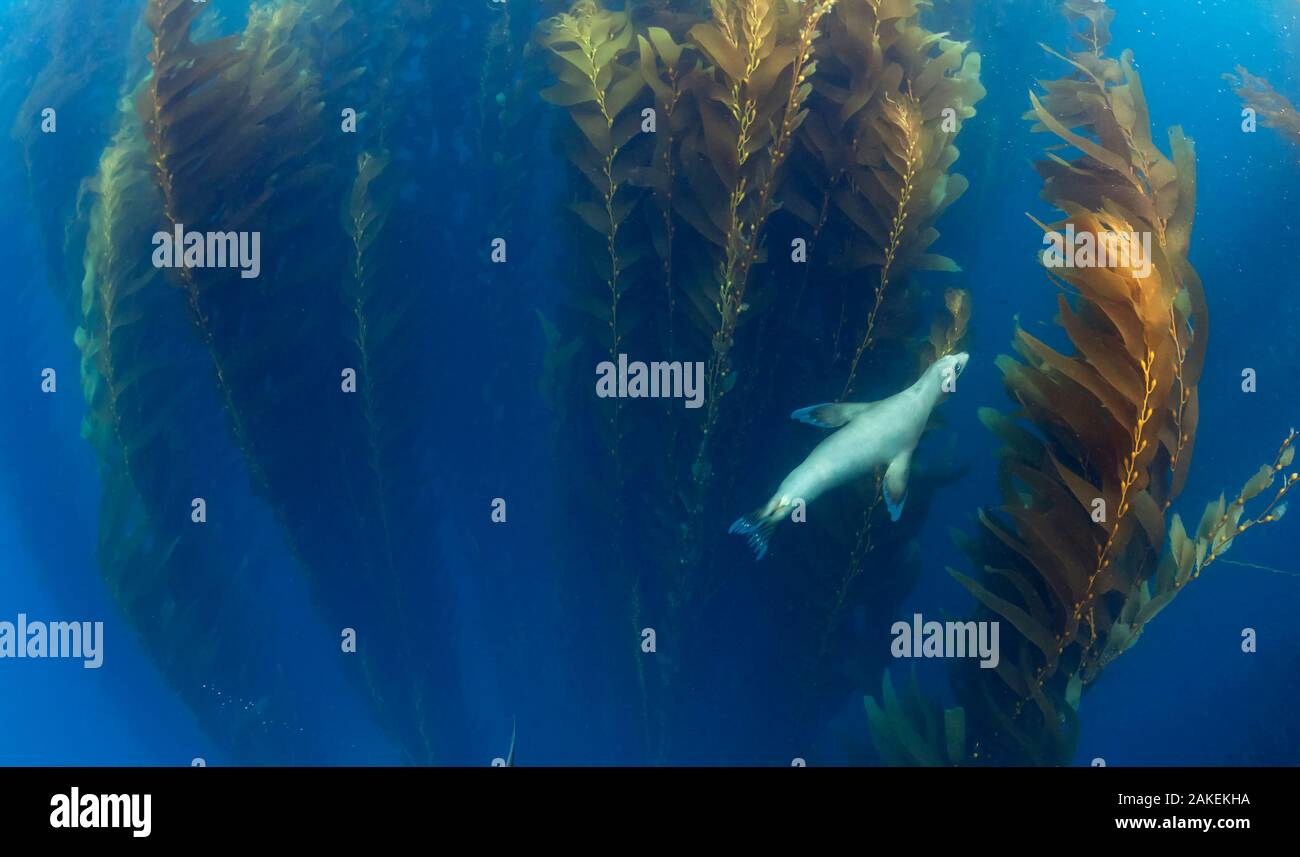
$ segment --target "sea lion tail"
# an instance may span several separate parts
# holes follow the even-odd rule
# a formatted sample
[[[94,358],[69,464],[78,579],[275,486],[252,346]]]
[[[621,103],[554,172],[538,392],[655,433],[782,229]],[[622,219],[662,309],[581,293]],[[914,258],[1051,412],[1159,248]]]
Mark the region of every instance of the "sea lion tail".
[[[762,560],[768,549],[769,540],[776,527],[784,517],[789,504],[782,504],[779,498],[774,498],[764,506],[736,520],[729,529],[729,533],[747,536],[750,546],[755,552],[757,560]]]

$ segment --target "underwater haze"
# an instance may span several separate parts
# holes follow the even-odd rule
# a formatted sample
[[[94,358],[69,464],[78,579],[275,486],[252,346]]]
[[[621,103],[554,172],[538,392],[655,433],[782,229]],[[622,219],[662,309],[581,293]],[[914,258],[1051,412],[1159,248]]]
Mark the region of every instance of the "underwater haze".
[[[1300,765],[1300,520],[1285,514],[1297,473],[1300,297],[1292,271],[1300,246],[1300,2],[1273,0],[0,0],[0,765]]]

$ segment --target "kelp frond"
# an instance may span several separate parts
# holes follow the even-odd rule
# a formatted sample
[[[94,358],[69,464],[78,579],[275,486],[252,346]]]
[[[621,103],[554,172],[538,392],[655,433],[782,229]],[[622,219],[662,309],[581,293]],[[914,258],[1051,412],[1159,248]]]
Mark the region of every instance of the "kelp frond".
[[[82,289],[82,321],[75,338],[82,355],[82,386],[88,406],[82,432],[96,450],[103,489],[100,517],[99,564],[109,592],[161,670],[225,753],[245,762],[289,762],[301,757],[300,735],[263,727],[295,719],[285,698],[279,662],[267,657],[256,634],[229,633],[229,625],[249,629],[266,623],[248,597],[246,546],[237,534],[251,530],[230,503],[230,475],[239,471],[211,426],[220,424],[220,402],[193,379],[203,376],[205,355],[188,335],[184,303],[149,257],[150,236],[162,223],[162,200],[152,181],[148,148],[134,114],[124,111],[119,132],[101,157],[98,173],[82,190],[90,209]],[[226,693],[258,704],[238,712],[224,707],[205,690],[219,678]],[[223,524],[196,524],[191,518],[196,493]]]
[[[678,167],[678,146],[685,128],[681,106],[686,93],[684,83],[693,68],[697,53],[691,46],[677,43],[669,31],[660,27],[650,27],[645,35],[637,35],[641,75],[655,97],[655,109],[663,116],[664,127],[657,131],[656,146],[652,163],[639,173],[638,183],[650,187],[659,206],[662,229],[655,232],[654,246],[662,262],[665,295],[667,300],[665,325],[668,351],[670,356],[675,352],[676,290],[673,262],[676,232],[675,195]]]
[[[1246,106],[1262,118],[1263,126],[1278,130],[1291,144],[1300,144],[1300,115],[1290,100],[1276,91],[1266,79],[1252,75],[1245,67],[1238,65],[1235,74],[1225,73],[1222,78],[1230,84],[1234,92]]]
[[[152,76],[137,98],[166,231],[183,225],[187,232],[245,230],[259,233],[266,260],[258,279],[242,279],[234,268],[181,268],[175,276],[189,307],[190,327],[206,351],[233,436],[248,465],[256,491],[268,500],[331,625],[367,628],[369,643],[356,658],[379,718],[410,761],[432,762],[444,709],[434,713],[446,660],[416,668],[414,654],[437,622],[441,606],[429,582],[431,544],[424,531],[420,446],[411,440],[422,413],[395,390],[419,349],[410,302],[419,294],[410,280],[390,270],[397,165],[383,144],[391,112],[379,111],[363,117],[361,155],[349,164],[327,153],[323,99],[353,91],[386,92],[405,42],[400,5],[384,11],[355,50],[342,50],[330,34],[352,16],[350,6],[323,0],[294,0],[253,10],[244,32],[218,41],[193,42],[192,26],[204,7],[181,0],[150,0],[145,16],[153,33]],[[364,77],[334,68],[323,85],[320,62],[368,69]],[[348,368],[357,372],[354,400],[338,379]],[[404,608],[413,599],[426,606],[418,623]],[[322,227],[340,240],[320,241]],[[383,97],[391,111],[400,102]]]
[[[862,340],[854,355],[840,400],[846,399],[851,394],[859,363],[865,351],[872,346],[876,320],[889,284],[891,271],[901,245],[909,207],[914,191],[920,156],[920,104],[910,92],[899,101],[886,94],[885,107],[881,113],[882,121],[894,127],[903,141],[901,155],[902,168],[896,206],[890,220],[889,232],[884,249],[884,254]]]
[[[542,97],[553,105],[566,108],[579,133],[568,138],[568,158],[590,185],[591,194],[569,205],[584,226],[599,235],[604,251],[598,274],[603,281],[603,297],[585,302],[583,307],[602,323],[595,330],[611,361],[616,361],[632,326],[620,312],[629,283],[625,273],[641,252],[628,245],[639,241],[637,235],[624,233],[624,224],[635,208],[640,196],[628,190],[636,160],[624,155],[629,143],[640,131],[641,118],[631,109],[647,87],[639,66],[632,62],[636,55],[635,34],[625,13],[608,11],[592,0],[578,0],[568,12],[543,22],[537,37],[549,54],[556,83],[542,92]],[[621,484],[620,451],[623,431],[620,400],[615,397],[609,405],[605,439],[615,466],[616,480]]]
[[[701,234],[721,245],[715,288],[708,298],[716,321],[711,334],[713,357],[705,434],[717,420],[716,398],[726,389],[721,382],[729,375],[735,333],[745,307],[751,269],[759,258],[763,230],[773,210],[778,185],[796,133],[806,117],[805,103],[813,90],[810,81],[817,69],[814,53],[823,19],[834,9],[837,0],[817,0],[784,12],[771,0],[714,0],[712,20],[694,25],[689,36],[712,65],[692,80],[701,120],[698,151],[706,153],[714,175],[711,182],[697,175],[690,180],[700,207],[712,221]]]
[[[1082,671],[1084,684],[1092,682],[1107,665],[1137,642],[1145,626],[1174,599],[1184,586],[1196,578],[1231,548],[1238,537],[1252,528],[1281,520],[1286,511],[1285,497],[1300,480],[1300,473],[1284,472],[1294,461],[1296,432],[1292,430],[1281,444],[1272,462],[1261,467],[1228,502],[1223,495],[1206,505],[1196,530],[1189,534],[1178,514],[1173,515],[1168,534],[1168,544],[1155,575],[1139,582],[1127,596],[1102,648]],[[1253,513],[1247,513],[1247,505],[1279,483],[1271,498]]]
[[[950,171],[959,154],[953,142],[985,92],[979,81],[981,57],[966,44],[929,31],[918,21],[922,4],[842,0],[826,23],[821,72],[814,81],[811,116],[805,124],[800,173],[816,177],[821,193],[799,181],[784,190],[783,202],[819,236],[828,226],[837,246],[832,249],[833,269],[860,277],[859,271],[873,270],[866,289],[851,283],[846,292],[840,327],[859,330],[841,398],[852,394],[860,363],[879,337],[880,313],[890,306],[902,306],[907,276],[916,270],[958,271],[953,260],[928,252],[939,236],[933,224],[968,188],[966,178]],[[900,338],[907,331],[889,330],[890,338]]]
[[[1117,61],[1102,55],[1108,36],[1109,12],[1070,1],[1066,17],[1081,22],[1085,50],[1061,57],[1075,69],[1071,77],[1046,82],[1027,117],[1082,154],[1071,162],[1053,153],[1037,166],[1044,177],[1044,197],[1066,213],[1065,219],[1043,230],[1051,235],[1118,236],[1128,254],[1099,265],[1057,267],[1046,252],[1043,259],[1053,282],[1060,284],[1059,318],[1073,350],[1065,355],[1020,329],[1014,342],[1019,359],[998,358],[1005,384],[1033,431],[1023,431],[985,412],[981,417],[1007,442],[1002,457],[1004,501],[1000,514],[981,514],[983,541],[972,549],[983,572],[978,580],[953,572],[983,606],[1018,632],[995,672],[996,684],[976,672],[963,688],[999,753],[1035,761],[1061,761],[1071,754],[1074,731],[1061,729],[1062,718],[1074,709],[1130,593],[1155,574],[1165,539],[1165,511],[1181,490],[1195,433],[1196,395],[1208,326],[1199,280],[1186,259],[1195,191],[1193,147],[1176,128],[1169,134],[1175,157],[1167,159],[1151,142],[1145,100],[1128,51]],[[1151,249],[1144,261],[1136,251],[1142,235]]]
[[[927,766],[956,766],[970,763],[974,758],[967,746],[965,711],[960,708],[942,709],[922,695],[914,672],[910,684],[901,699],[894,688],[889,670],[884,670],[880,703],[870,696],[863,698],[873,742],[884,763],[892,765]]]

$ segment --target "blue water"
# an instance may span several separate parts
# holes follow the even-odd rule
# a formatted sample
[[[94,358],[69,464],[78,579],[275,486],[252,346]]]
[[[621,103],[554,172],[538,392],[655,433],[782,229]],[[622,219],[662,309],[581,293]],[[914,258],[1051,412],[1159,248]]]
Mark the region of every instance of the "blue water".
[[[652,541],[635,520],[664,510],[662,487],[648,480],[625,486],[626,527],[576,518],[575,495],[608,512],[615,502],[587,468],[602,455],[596,430],[556,444],[561,415],[539,392],[545,342],[537,312],[558,320],[583,262],[568,242],[575,227],[559,213],[570,188],[558,136],[567,121],[557,110],[526,100],[527,119],[498,144],[523,163],[507,170],[474,135],[474,117],[500,81],[483,84],[484,46],[502,11],[487,0],[432,0],[433,23],[414,33],[394,85],[415,95],[403,121],[420,130],[390,145],[411,176],[401,192],[405,229],[396,245],[405,283],[418,284],[412,358],[393,382],[412,397],[414,436],[394,478],[417,481],[413,530],[431,557],[409,565],[414,578],[436,580],[438,597],[399,598],[420,630],[410,659],[378,679],[394,695],[406,670],[430,675],[445,740],[429,762],[484,765],[506,755],[515,729],[518,764],[808,763],[877,764],[861,699],[878,692],[888,623],[863,608],[851,614],[810,719],[793,716],[808,681],[795,665],[815,641],[800,625],[801,587],[779,560],[756,565],[738,541],[712,555],[721,589],[700,614],[689,646],[666,638],[659,654],[690,667],[673,697],[641,699],[634,667],[639,645],[610,556],[641,562],[673,546]],[[105,666],[87,671],[78,660],[0,660],[0,764],[226,764],[230,763],[397,764],[413,760],[383,723],[385,705],[407,715],[410,705],[373,702],[340,640],[337,604],[386,604],[380,580],[355,576],[317,588],[292,555],[280,518],[242,470],[230,470],[224,490],[237,498],[241,548],[252,560],[248,620],[216,617],[198,631],[252,641],[254,674],[280,676],[292,713],[261,728],[267,740],[252,757],[233,752],[206,729],[197,711],[222,712],[217,690],[241,680],[241,664],[186,679],[213,691],[188,703],[115,601],[98,557],[102,485],[95,452],[80,434],[86,409],[67,293],[47,248],[76,222],[78,188],[110,141],[119,86],[148,51],[133,30],[145,4],[136,0],[0,0],[0,126],[21,132],[0,140],[0,506],[0,617],[105,622]],[[1112,53],[1131,47],[1144,84],[1157,146],[1169,151],[1164,129],[1177,123],[1195,140],[1199,182],[1191,258],[1206,286],[1212,329],[1200,394],[1200,423],[1191,478],[1175,507],[1192,526],[1205,502],[1242,485],[1300,419],[1295,395],[1300,354],[1300,291],[1295,280],[1300,150],[1273,129],[1241,133],[1241,103],[1220,76],[1240,64],[1300,100],[1300,6],[1283,0],[1115,0]],[[971,362],[942,416],[966,472],[931,499],[912,541],[919,574],[868,558],[864,575],[896,597],[888,617],[964,615],[973,602],[944,569],[969,567],[949,531],[974,532],[977,509],[999,503],[995,439],[977,420],[977,406],[1010,407],[993,359],[1008,350],[1015,322],[1052,342],[1056,297],[1036,259],[1038,229],[1024,214],[1053,220],[1032,165],[1047,140],[1021,119],[1034,81],[1062,76],[1065,65],[1036,45],[1065,46],[1066,26],[1047,1],[973,2],[969,39],[982,56],[986,96],[956,142],[971,190],[941,217],[936,248],[963,267],[954,283],[972,292]],[[1181,594],[1084,696],[1074,764],[1299,764],[1300,570],[1293,518],[1251,532],[1225,558],[1259,567],[1218,563]],[[47,98],[60,105],[57,149],[37,153],[34,179],[23,156],[28,93],[56,54],[70,69],[93,68],[90,85],[67,74]],[[746,478],[715,514],[728,520],[756,505],[747,486],[775,484],[806,448],[746,463]],[[813,404],[830,386],[814,391],[783,387],[769,391],[774,414]],[[916,661],[921,687],[952,705],[945,664]],[[523,49],[536,4],[511,1],[513,45]],[[215,0],[224,33],[241,30],[246,3]],[[510,237],[510,264],[491,265],[485,247],[501,233]],[[796,450],[813,436],[779,424],[776,449]],[[533,67],[508,72],[509,85],[534,89]],[[645,738],[658,717],[671,723],[672,742]],[[41,369],[58,371],[58,392],[41,392]],[[319,506],[342,519],[342,499],[321,493]],[[1259,391],[1242,393],[1241,371],[1255,369]],[[492,522],[494,498],[507,500],[508,523]],[[1258,651],[1242,652],[1244,628],[1257,632]],[[321,253],[341,242],[319,227]],[[900,684],[912,666],[888,664]],[[198,637],[169,643],[184,652]]]

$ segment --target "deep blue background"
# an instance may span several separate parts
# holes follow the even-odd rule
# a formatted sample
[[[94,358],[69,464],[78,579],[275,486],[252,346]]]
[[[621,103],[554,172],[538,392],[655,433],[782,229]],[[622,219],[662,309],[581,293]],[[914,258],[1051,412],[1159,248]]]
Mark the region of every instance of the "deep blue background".
[[[527,224],[507,276],[430,257],[429,284],[444,295],[445,314],[429,320],[430,356],[445,370],[446,421],[429,427],[429,439],[448,459],[437,490],[447,499],[444,519],[429,522],[459,592],[457,611],[466,706],[481,724],[483,763],[505,752],[512,716],[521,716],[521,759],[624,761],[618,749],[592,744],[593,723],[547,720],[540,712],[565,709],[544,677],[551,671],[583,671],[583,662],[558,663],[548,634],[564,624],[553,590],[558,576],[544,522],[565,463],[551,460],[537,388],[542,342],[533,308],[553,303],[557,226],[544,219]],[[21,162],[7,139],[0,160],[0,515],[0,618],[99,619],[108,624],[105,666],[93,672],[74,662],[0,661],[0,764],[49,763],[187,764],[195,756],[222,762],[118,619],[97,573],[94,553],[98,490],[93,453],[78,436],[82,410],[76,349],[47,290]],[[1236,488],[1268,459],[1297,416],[1297,194],[1300,190],[1300,151],[1271,130],[1242,134],[1239,102],[1219,76],[1240,63],[1299,100],[1297,4],[1284,0],[1119,0],[1112,52],[1131,47],[1145,86],[1157,142],[1175,122],[1196,142],[1200,191],[1191,253],[1209,296],[1212,330],[1201,395],[1201,422],[1191,479],[1177,508],[1193,526],[1205,501]],[[1296,518],[1252,532],[1226,558],[1279,568],[1281,574],[1221,563],[1185,591],[1084,698],[1078,764],[1101,756],[1110,765],[1300,761],[1300,631],[1294,620],[1300,599],[1300,567],[1294,552]],[[943,571],[964,562],[948,536],[950,528],[972,530],[976,507],[997,503],[993,440],[976,419],[976,407],[1007,405],[992,359],[1007,349],[1015,320],[1049,339],[1056,295],[1036,263],[1039,231],[1024,212],[1050,220],[1031,162],[1048,140],[1021,120],[1033,82],[1066,72],[1036,41],[1064,47],[1065,23],[1036,0],[977,5],[975,47],[982,52],[987,97],[958,142],[971,190],[942,220],[939,250],[959,261],[974,303],[972,362],[946,412],[972,470],[935,502],[923,535],[923,577],[900,614],[964,611],[970,599]],[[307,723],[333,751],[318,761],[391,763],[397,759],[342,678],[335,639],[307,607],[305,590],[288,562],[267,572],[267,597],[279,605],[282,644],[295,650],[302,690],[318,703]],[[482,564],[487,538],[512,557],[511,566],[490,571],[518,583],[514,599],[495,599]],[[559,159],[539,151],[530,188],[546,206],[562,172]],[[502,641],[539,666],[531,677],[499,671]],[[449,130],[438,154],[471,169],[475,155]],[[508,498],[512,523],[507,530],[485,526],[493,497]],[[867,732],[858,693],[834,728]],[[928,689],[947,692],[942,664],[919,662],[918,671]],[[40,394],[40,370],[48,365],[59,372],[59,394]],[[457,3],[468,26],[482,25],[493,10]],[[1243,394],[1239,379],[1245,366],[1258,371],[1259,392]],[[1241,631],[1248,626],[1258,632],[1259,652],[1241,653]],[[466,201],[454,198],[430,201],[432,218]],[[753,760],[787,759],[800,749],[780,747]],[[798,391],[787,391],[792,408],[811,403]],[[508,313],[492,290],[511,293]],[[523,626],[534,628],[535,639],[516,639]],[[779,629],[766,629],[771,645],[780,645]],[[485,240],[471,229],[467,245]]]

